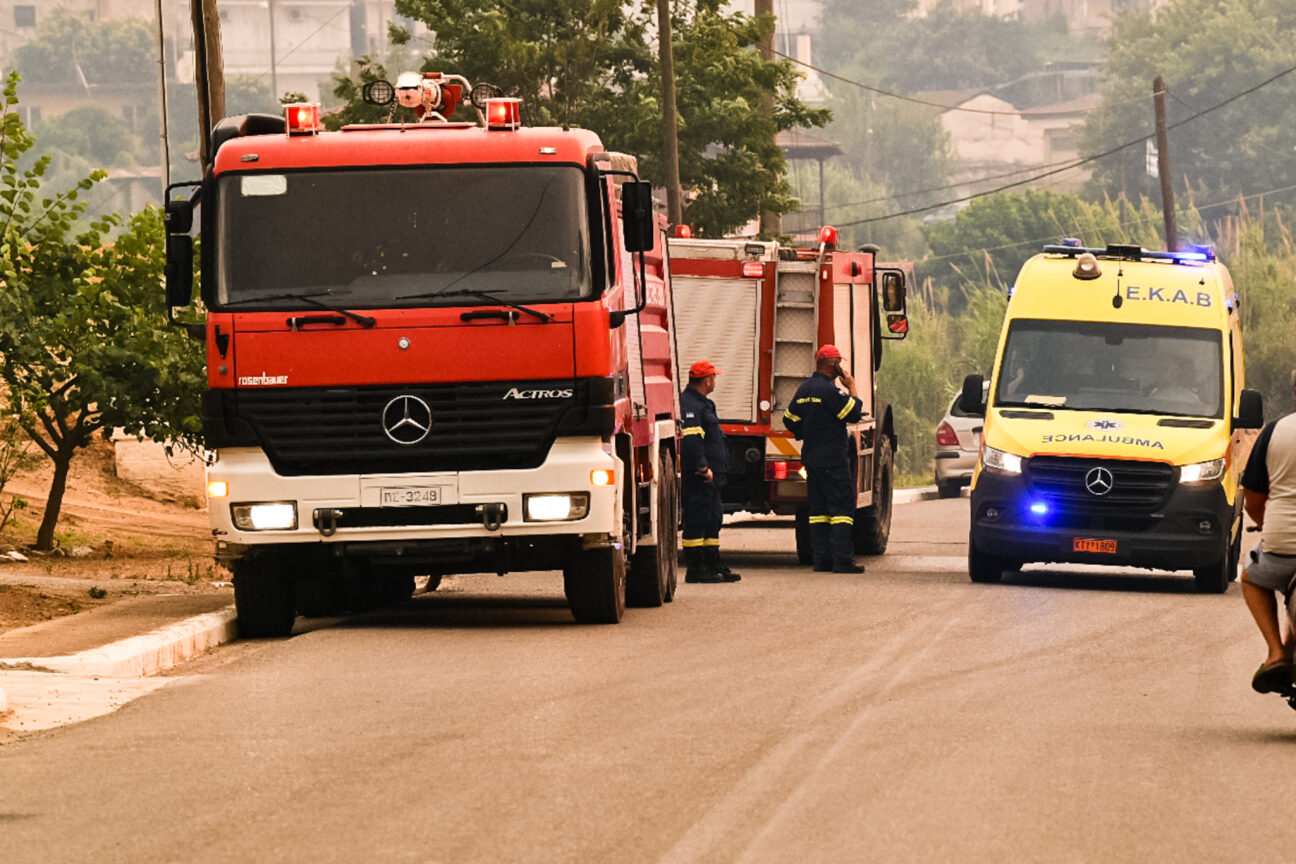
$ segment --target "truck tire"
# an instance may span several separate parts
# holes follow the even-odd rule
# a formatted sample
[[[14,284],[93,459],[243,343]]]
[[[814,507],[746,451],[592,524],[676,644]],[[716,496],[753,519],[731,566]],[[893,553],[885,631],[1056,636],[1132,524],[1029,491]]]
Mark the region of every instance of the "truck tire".
[[[626,566],[623,551],[617,548],[597,548],[576,552],[564,569],[564,590],[576,622],[586,624],[619,624],[625,608],[626,580]]]
[[[1006,557],[987,554],[979,550],[969,535],[968,548],[968,570],[971,581],[977,583],[996,583],[1000,581],[1004,572],[1017,570],[1021,567],[1020,563]]]
[[[893,480],[893,452],[890,437],[883,436],[877,450],[877,465],[873,487],[873,505],[857,509],[854,518],[854,546],[856,554],[869,555],[882,555],[888,545],[892,516]]]
[[[659,458],[656,493],[658,517],[655,536],[655,545],[639,547],[633,557],[627,579],[626,604],[633,607],[657,607],[672,600],[677,580],[678,557],[677,553],[678,499],[673,460],[669,452],[663,451]]]
[[[797,559],[801,565],[809,565],[813,563],[813,551],[810,537],[808,508],[804,506],[797,506],[795,513],[795,539]]]
[[[259,638],[288,636],[291,632],[296,617],[296,584],[291,575],[286,573],[278,556],[264,556],[235,562],[232,568],[238,631],[241,638]]]
[[[317,572],[299,574],[297,582],[297,613],[304,617],[331,617],[342,613],[348,608],[347,599],[347,588],[341,566],[333,565],[321,568]]]

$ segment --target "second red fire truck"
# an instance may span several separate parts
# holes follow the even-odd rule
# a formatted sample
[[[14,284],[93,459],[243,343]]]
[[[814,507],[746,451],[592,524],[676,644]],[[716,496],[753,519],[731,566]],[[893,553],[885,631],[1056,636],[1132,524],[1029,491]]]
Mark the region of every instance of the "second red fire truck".
[[[875,266],[873,251],[845,252],[836,249],[836,230],[826,227],[820,230],[818,246],[803,248],[739,239],[706,240],[677,235],[668,242],[670,272],[675,306],[678,377],[697,359],[710,360],[726,373],[713,396],[730,451],[728,481],[722,492],[726,511],[795,514],[797,555],[803,563],[810,563],[805,479],[800,460],[800,445],[783,426],[782,415],[800,384],[813,372],[816,347],[827,342],[838,346],[865,402],[862,421],[849,427],[856,487],[855,552],[880,555],[886,548],[890,531],[894,453],[898,444],[890,405],[877,398],[875,374],[882,361],[882,339],[903,339],[907,332],[904,273],[900,269]]]

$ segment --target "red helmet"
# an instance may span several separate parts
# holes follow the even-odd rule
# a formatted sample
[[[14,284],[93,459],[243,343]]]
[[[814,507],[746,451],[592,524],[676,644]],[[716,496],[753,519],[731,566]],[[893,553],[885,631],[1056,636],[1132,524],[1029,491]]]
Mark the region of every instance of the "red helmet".
[[[833,344],[824,344],[818,350],[816,354],[816,360],[833,359],[842,359],[843,356],[839,349]]]

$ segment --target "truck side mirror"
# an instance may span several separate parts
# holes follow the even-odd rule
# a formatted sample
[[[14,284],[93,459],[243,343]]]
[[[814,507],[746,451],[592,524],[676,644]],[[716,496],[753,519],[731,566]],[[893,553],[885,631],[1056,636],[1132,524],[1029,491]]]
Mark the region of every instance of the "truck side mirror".
[[[984,416],[986,412],[986,398],[983,375],[972,374],[965,377],[958,405],[961,411],[972,416]]]
[[[624,247],[628,252],[644,252],[652,249],[654,245],[654,214],[651,183],[645,181],[629,181],[621,185],[622,216]]]
[[[903,271],[890,269],[878,270],[881,275],[882,307],[885,312],[892,313],[904,313],[906,309],[906,296],[905,279]]]
[[[1245,388],[1240,393],[1236,420],[1233,425],[1235,429],[1257,429],[1262,428],[1264,424],[1262,395],[1256,390]]]
[[[166,299],[168,307],[188,306],[192,302],[194,253],[193,238],[186,234],[167,234],[165,248],[166,258],[164,274],[166,281]]]
[[[166,299],[168,307],[188,306],[192,302],[194,249],[193,240],[189,235],[193,222],[194,208],[192,200],[172,199],[165,202],[164,219],[166,234],[165,257]]]

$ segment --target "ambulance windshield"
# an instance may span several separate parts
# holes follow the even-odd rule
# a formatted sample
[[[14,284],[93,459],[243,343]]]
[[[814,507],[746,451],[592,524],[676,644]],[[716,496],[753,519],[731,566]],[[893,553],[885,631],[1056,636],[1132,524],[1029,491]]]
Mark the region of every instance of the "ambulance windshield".
[[[219,249],[216,264],[216,304],[271,308],[296,308],[302,304],[286,297],[295,293],[346,308],[488,305],[475,291],[516,303],[574,300],[590,295],[589,226],[584,173],[575,166],[494,166],[313,171],[226,176],[220,180],[218,201]]]
[[[1216,418],[1222,417],[1223,395],[1221,333],[1210,329],[1137,324],[1048,320],[1016,319],[1010,325],[995,396],[995,406],[1044,407]]]

